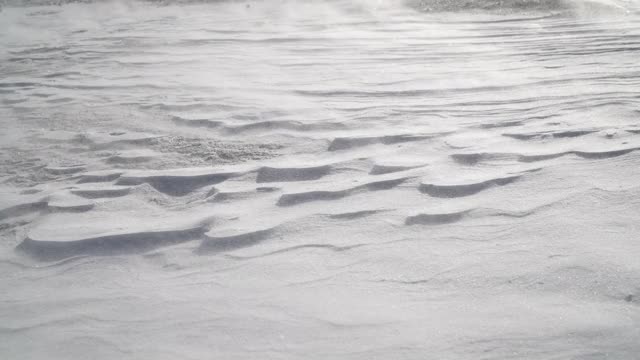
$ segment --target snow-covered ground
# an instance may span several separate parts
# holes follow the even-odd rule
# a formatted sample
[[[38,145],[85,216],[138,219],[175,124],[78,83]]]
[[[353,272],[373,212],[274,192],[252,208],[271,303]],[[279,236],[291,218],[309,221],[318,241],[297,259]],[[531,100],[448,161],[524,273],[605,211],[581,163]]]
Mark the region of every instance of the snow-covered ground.
[[[0,359],[638,359],[640,351],[640,5],[636,1],[592,0],[368,1],[104,1],[50,6],[9,0],[0,13]]]

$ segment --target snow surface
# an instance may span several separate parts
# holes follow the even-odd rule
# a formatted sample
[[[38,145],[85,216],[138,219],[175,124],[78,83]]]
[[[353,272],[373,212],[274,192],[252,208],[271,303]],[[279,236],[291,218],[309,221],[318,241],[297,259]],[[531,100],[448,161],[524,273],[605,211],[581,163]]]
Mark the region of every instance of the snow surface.
[[[591,0],[485,1],[112,1],[6,1],[0,17],[0,359],[637,359],[640,351],[640,6],[636,1]]]

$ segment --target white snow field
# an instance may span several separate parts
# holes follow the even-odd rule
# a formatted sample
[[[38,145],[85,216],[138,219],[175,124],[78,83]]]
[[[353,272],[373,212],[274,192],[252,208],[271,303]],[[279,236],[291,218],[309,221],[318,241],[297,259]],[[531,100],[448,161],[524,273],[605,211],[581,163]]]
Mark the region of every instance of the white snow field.
[[[629,0],[443,0],[83,1],[6,1],[0,12],[0,359],[33,359],[472,359],[640,359],[640,2]]]

